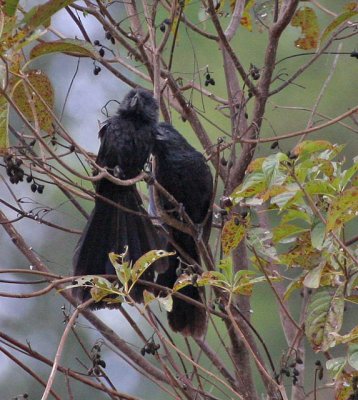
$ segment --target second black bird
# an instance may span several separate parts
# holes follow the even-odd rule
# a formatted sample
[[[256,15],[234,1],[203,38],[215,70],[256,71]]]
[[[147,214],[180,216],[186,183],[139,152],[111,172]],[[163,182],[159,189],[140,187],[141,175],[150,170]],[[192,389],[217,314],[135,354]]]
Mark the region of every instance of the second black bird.
[[[172,125],[165,123],[160,123],[157,131],[153,152],[155,156],[155,167],[154,174],[155,178],[175,199],[183,208],[192,221],[202,232],[204,241],[208,241],[210,233],[212,219],[210,209],[213,187],[212,175],[203,155],[192,147],[186,140]],[[200,257],[193,237],[172,227],[168,226],[169,233],[174,244],[167,243],[167,251],[176,250],[177,255],[169,258],[169,267],[166,272],[158,276],[157,283],[172,288],[177,278],[178,269],[182,261],[184,267],[194,262],[200,264]],[[207,319],[205,310],[180,299],[173,297],[173,309],[168,314],[169,323],[172,329],[186,335],[200,337],[205,332]],[[171,203],[166,196],[157,191],[160,205],[171,217],[181,220],[180,210]],[[194,286],[190,285],[180,290],[181,293],[193,299],[201,302],[200,290]],[[151,196],[151,205],[152,213],[156,213],[154,201],[154,196]]]

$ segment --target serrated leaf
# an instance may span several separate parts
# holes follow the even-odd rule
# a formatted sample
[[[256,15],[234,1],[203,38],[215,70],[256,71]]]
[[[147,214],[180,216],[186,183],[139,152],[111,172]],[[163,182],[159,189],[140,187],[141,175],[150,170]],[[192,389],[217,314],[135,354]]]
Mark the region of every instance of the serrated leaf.
[[[61,39],[56,41],[50,42],[46,42],[40,43],[34,47],[32,49],[30,53],[30,59],[34,59],[41,56],[53,53],[69,53],[76,56],[85,56],[95,58],[99,55],[95,47],[91,44],[83,40],[73,39]]]
[[[317,140],[315,141],[307,140],[302,142],[295,146],[296,147],[292,150],[292,154],[300,157],[309,155],[314,153],[326,151],[324,150],[332,150],[334,146],[329,142],[324,140]]]
[[[173,298],[171,294],[169,294],[165,297],[158,297],[158,300],[159,302],[167,312],[171,312],[173,307]]]
[[[358,14],[358,10],[348,10],[339,15],[326,27],[321,36],[320,40],[320,44],[321,46],[325,40],[326,42],[326,40],[330,34],[332,32],[338,27],[342,24]]]
[[[342,325],[344,308],[344,299],[343,295],[344,287],[340,286],[332,297],[328,288],[321,288],[311,296],[307,309],[307,316],[305,322],[305,330],[306,336],[315,351],[326,351],[331,347],[335,345],[334,335],[330,333],[335,333],[339,331]]]
[[[46,74],[39,70],[29,70],[27,73],[27,78],[30,83],[35,89],[39,95],[33,92],[30,86],[23,80],[18,82],[13,92],[12,97],[16,104],[28,119],[30,121],[36,120],[31,107],[31,102],[33,103],[36,116],[40,129],[44,130],[45,132],[52,133],[53,129],[53,117],[47,110],[45,106],[42,102],[39,96],[44,100],[50,109],[54,109],[54,93],[52,85]],[[27,85],[27,90],[25,90],[25,85]],[[31,97],[29,100],[28,92]]]
[[[226,256],[230,254],[230,252],[236,248],[245,236],[245,227],[242,223],[237,223],[238,219],[235,217],[233,217],[225,223],[222,231],[221,240],[223,251]]]
[[[322,261],[318,266],[309,271],[308,272],[305,277],[303,281],[303,285],[306,287],[314,289],[318,288],[320,285],[321,278],[323,270],[326,264],[326,261]]]
[[[335,379],[340,375],[343,370],[345,366],[347,361],[346,357],[338,357],[326,361],[326,367],[327,369],[333,377]]]
[[[0,155],[4,155],[9,147],[8,125],[9,108],[9,104],[8,103],[4,97],[0,96]]]
[[[335,229],[339,228],[344,224],[352,219],[358,215],[358,187],[352,187],[342,192],[331,204],[328,211],[327,218],[327,222],[326,231],[329,232]]]
[[[31,30],[38,27],[42,25],[48,27],[50,23],[50,18],[57,12],[61,9],[71,4],[75,0],[51,0],[46,3],[41,5],[36,6],[29,10],[25,15],[22,21],[21,20],[21,25],[24,25]]]
[[[299,48],[304,50],[308,50],[317,48],[318,41],[319,35],[319,29],[318,20],[315,12],[312,8],[308,7],[300,7],[295,13],[291,21],[291,25],[294,27],[300,27],[302,32],[302,36],[295,41],[295,46]]]

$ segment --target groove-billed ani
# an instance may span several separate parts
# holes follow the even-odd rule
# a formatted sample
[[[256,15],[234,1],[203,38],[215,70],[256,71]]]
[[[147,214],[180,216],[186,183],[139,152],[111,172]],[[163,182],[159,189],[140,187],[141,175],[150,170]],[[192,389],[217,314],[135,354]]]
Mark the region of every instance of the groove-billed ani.
[[[199,226],[205,222],[204,226],[201,226],[203,238],[207,243],[209,237],[212,218],[209,210],[210,206],[213,188],[213,182],[210,170],[203,155],[192,147],[186,140],[172,125],[165,123],[159,123],[153,150],[155,157],[155,166],[154,175],[157,181],[180,203],[191,220]],[[166,226],[173,241],[183,250],[180,250],[168,242],[166,250],[177,250],[177,255],[169,257],[169,268],[157,277],[157,283],[172,288],[177,278],[178,268],[180,264],[179,257],[186,264],[193,264],[190,258],[200,264],[200,258],[193,237],[174,228]],[[173,297],[173,309],[168,314],[168,320],[171,327],[174,331],[178,331],[185,335],[200,337],[205,332],[207,319],[205,310],[180,299]],[[160,205],[170,216],[180,220],[180,212],[172,210],[176,207],[164,195],[157,191]],[[181,293],[196,300],[201,301],[200,293],[197,287],[190,285],[180,290]],[[156,209],[153,205],[154,197],[151,195],[151,210]]]
[[[161,248],[157,232],[149,219],[118,208],[97,197],[94,208],[75,250],[73,262],[75,275],[114,274],[115,272],[108,256],[109,252],[122,253],[128,245],[128,260],[134,262],[147,251]],[[142,89],[133,89],[123,99],[116,115],[109,119],[99,132],[101,143],[96,162],[99,166],[107,168],[110,173],[124,180],[133,178],[141,172],[151,152],[154,142],[155,131],[158,121],[158,104],[150,92]],[[102,179],[96,185],[96,193],[121,206],[142,214],[146,214],[139,195],[135,186],[119,186],[106,179]],[[130,293],[135,301],[141,302],[143,298],[143,287],[136,285]],[[88,289],[75,288],[74,293],[82,302],[90,297]],[[141,278],[153,282],[154,274],[153,266],[150,266]],[[105,302],[94,303],[93,308],[100,308],[108,306]]]

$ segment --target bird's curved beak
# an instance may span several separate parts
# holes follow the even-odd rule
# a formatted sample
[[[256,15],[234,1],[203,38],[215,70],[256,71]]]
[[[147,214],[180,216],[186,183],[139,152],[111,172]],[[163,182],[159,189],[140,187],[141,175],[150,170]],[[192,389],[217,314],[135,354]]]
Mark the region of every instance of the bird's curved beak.
[[[131,109],[135,109],[137,106],[139,100],[138,98],[138,94],[135,94],[130,101],[130,107]]]

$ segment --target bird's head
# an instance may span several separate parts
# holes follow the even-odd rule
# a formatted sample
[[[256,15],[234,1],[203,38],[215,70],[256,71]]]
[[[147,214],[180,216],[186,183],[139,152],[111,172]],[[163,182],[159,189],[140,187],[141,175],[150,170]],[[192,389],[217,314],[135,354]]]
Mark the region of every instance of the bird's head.
[[[152,93],[145,89],[133,89],[128,92],[121,103],[118,111],[122,114],[130,115],[147,122],[157,123],[159,117],[158,104],[154,98]]]

